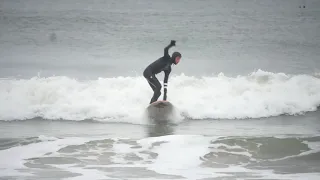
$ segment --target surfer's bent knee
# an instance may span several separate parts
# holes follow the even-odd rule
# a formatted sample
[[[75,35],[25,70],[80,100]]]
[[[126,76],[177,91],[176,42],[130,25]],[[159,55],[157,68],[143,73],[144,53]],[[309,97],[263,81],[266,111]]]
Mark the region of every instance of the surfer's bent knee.
[[[159,96],[161,95],[161,88],[159,89],[157,88],[155,92],[156,95]]]
[[[162,87],[161,84],[158,84],[156,91],[160,91],[159,92],[161,95],[161,91]]]

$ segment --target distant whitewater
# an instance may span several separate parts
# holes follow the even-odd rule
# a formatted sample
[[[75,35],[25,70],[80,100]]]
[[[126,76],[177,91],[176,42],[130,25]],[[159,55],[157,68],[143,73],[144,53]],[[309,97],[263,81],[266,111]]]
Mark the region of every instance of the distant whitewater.
[[[46,119],[61,120],[96,120],[108,122],[125,122],[143,124],[142,116],[153,93],[143,77],[119,77],[82,81],[60,76],[52,77],[36,77],[29,79],[0,79],[0,120],[24,120],[39,117]],[[246,76],[228,77],[221,73],[216,76],[197,77],[187,76],[183,74],[174,76],[169,79],[168,100],[174,104],[182,118],[191,119],[235,119],[268,117],[285,114],[296,115],[311,111],[316,111],[320,103],[320,79],[310,75],[289,75],[282,73],[274,73],[258,70]]]

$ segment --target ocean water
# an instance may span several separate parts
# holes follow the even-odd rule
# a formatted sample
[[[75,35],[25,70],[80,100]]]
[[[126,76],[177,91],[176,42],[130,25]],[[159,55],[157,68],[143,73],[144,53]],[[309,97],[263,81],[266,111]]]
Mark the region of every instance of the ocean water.
[[[167,1],[130,0],[95,0],[91,1],[79,0],[50,1],[46,0],[0,0],[0,180],[63,179],[67,180],[88,179],[102,180],[169,179],[207,180],[216,179],[298,179],[319,180],[320,173],[320,76],[320,0],[219,0],[215,1],[201,0]],[[162,56],[164,47],[173,39],[178,42],[169,52],[178,51],[182,53],[181,63],[172,67],[168,88],[168,100],[175,106],[175,114],[170,124],[153,124],[145,117],[145,111],[153,92],[141,74],[147,65]],[[163,82],[163,74],[158,74],[159,81]]]

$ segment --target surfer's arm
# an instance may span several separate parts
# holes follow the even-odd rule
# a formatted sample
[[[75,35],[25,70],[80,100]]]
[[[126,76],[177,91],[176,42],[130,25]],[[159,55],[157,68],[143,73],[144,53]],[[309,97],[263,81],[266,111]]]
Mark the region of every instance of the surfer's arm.
[[[171,40],[171,43],[169,45],[164,48],[164,56],[169,56],[169,53],[168,52],[171,47],[175,46],[175,42],[177,42],[175,40]]]
[[[166,100],[167,98],[167,86],[169,75],[171,71],[171,68],[169,68],[163,72],[165,73],[164,80],[164,85],[163,83],[164,89],[164,93],[163,100]]]

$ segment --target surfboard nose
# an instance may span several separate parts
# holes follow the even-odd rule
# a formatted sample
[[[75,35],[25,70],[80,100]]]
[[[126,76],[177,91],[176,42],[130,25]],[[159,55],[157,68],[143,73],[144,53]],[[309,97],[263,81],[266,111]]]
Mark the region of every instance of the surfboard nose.
[[[170,121],[171,119],[174,107],[173,106],[170,102],[166,101],[158,101],[149,105],[147,109],[148,118],[156,122]]]

